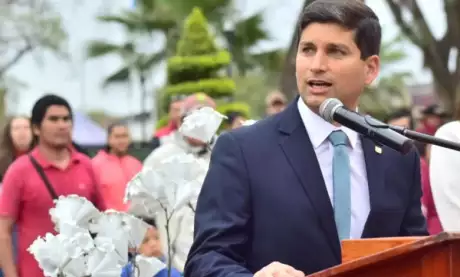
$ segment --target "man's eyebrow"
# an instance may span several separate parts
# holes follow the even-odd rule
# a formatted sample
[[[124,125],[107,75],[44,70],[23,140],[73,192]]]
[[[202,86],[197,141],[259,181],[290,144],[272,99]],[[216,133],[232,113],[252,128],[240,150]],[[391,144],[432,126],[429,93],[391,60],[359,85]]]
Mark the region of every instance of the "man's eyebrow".
[[[350,49],[346,44],[340,43],[331,42],[326,44],[328,45],[326,46],[331,47],[331,46],[334,47],[341,48],[349,50]],[[315,46],[316,44],[311,41],[300,41],[299,44],[299,46]]]
[[[351,50],[347,45],[340,43],[332,43],[328,44],[329,47],[333,47],[345,50],[346,51],[351,51]]]
[[[60,118],[67,119],[71,117],[70,115],[50,115],[49,118],[52,119],[58,119]]]
[[[314,43],[310,41],[301,41],[299,44],[299,46],[304,46],[302,47],[307,46],[314,46]]]

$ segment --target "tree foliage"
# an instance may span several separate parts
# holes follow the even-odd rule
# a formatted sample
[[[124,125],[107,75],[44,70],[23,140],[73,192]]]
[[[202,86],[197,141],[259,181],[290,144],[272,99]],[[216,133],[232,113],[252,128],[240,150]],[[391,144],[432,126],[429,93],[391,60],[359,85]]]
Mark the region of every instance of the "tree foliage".
[[[165,99],[171,99],[178,96],[190,95],[199,92],[205,93],[214,99],[219,100],[226,103],[219,106],[218,110],[224,113],[231,111],[240,111],[249,117],[249,108],[246,104],[238,103],[228,103],[234,96],[236,87],[232,79],[222,75],[224,69],[230,64],[231,60],[230,54],[226,51],[221,49],[216,45],[214,35],[210,32],[207,20],[199,8],[194,8],[192,12],[185,21],[183,31],[177,46],[176,55],[168,59],[168,65],[167,69],[168,77],[168,83],[165,89]]]
[[[187,95],[199,92],[203,92],[213,97],[223,97],[232,95],[235,89],[233,81],[229,78],[223,77],[218,74],[219,70],[229,65],[231,60],[230,55],[226,50],[218,50],[214,38],[209,31],[207,20],[198,8],[195,8],[185,22],[183,31],[180,39],[177,45],[176,55],[168,59],[168,85],[165,90],[168,98],[179,95]]]
[[[396,21],[404,35],[416,46],[420,49],[423,55],[424,62],[424,66],[431,70],[435,82],[438,89],[437,91],[446,109],[450,111],[455,111],[459,95],[460,81],[460,53],[455,57],[455,62],[456,66],[453,70],[449,70],[449,64],[452,50],[456,50],[459,53],[460,47],[460,0],[436,0],[442,1],[447,25],[447,30],[441,38],[437,39],[434,35],[428,24],[426,17],[422,12],[419,3],[414,0],[406,0],[402,1],[392,0],[386,0],[387,3]]]
[[[277,90],[279,77],[279,73],[269,73],[261,74],[258,72],[250,72],[243,76],[234,76],[234,78],[236,85],[235,101],[244,102],[248,104],[251,108],[251,116],[256,119],[264,117],[266,113],[265,99],[270,92]]]
[[[60,16],[55,10],[50,2],[43,0],[39,1],[29,0],[0,1],[0,57],[0,77],[4,76],[6,72],[28,54],[33,54],[35,59],[41,63],[41,53],[45,50],[58,54],[62,57],[66,57],[65,52],[63,48],[66,41],[67,35],[63,28]]]
[[[411,105],[411,98],[406,87],[407,82],[411,79],[412,73],[407,71],[395,70],[395,67],[407,58],[407,54],[402,43],[405,41],[403,36],[398,36],[393,39],[382,42],[380,51],[381,71],[379,78],[374,83],[374,84],[366,89],[360,99],[360,111],[383,116],[387,115],[396,109],[407,108]]]

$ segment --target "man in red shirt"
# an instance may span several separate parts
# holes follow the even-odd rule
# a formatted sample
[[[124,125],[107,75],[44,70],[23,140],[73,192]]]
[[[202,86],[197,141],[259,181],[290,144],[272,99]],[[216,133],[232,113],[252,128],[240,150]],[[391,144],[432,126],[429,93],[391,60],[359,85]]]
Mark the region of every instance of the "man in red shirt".
[[[182,105],[182,99],[183,98],[179,97],[178,98],[174,98],[171,102],[169,108],[169,120],[167,125],[163,127],[156,131],[154,137],[159,138],[161,138],[170,134],[177,129],[181,119]]]
[[[53,190],[56,196],[74,194],[87,198],[101,210],[105,209],[92,169],[90,159],[73,148],[71,139],[72,123],[72,109],[66,100],[56,95],[46,95],[37,101],[33,107],[31,121],[36,145],[29,155],[25,155],[17,159],[8,169],[3,180],[2,191],[0,198],[0,257],[0,265],[6,277],[42,277],[43,273],[32,255],[27,252],[28,247],[39,236],[44,236],[47,232],[56,233],[48,211],[53,207]],[[13,225],[16,225],[18,233],[18,252],[17,265],[15,265],[12,248],[12,233]],[[44,174],[49,181],[51,189],[48,189],[32,162],[33,157],[37,163],[43,170]]]

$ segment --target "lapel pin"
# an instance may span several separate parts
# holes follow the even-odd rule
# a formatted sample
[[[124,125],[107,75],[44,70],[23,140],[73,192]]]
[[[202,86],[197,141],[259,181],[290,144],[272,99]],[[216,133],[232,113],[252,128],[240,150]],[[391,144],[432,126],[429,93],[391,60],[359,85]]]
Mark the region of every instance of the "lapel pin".
[[[382,148],[378,146],[375,146],[375,152],[379,154],[382,154]]]

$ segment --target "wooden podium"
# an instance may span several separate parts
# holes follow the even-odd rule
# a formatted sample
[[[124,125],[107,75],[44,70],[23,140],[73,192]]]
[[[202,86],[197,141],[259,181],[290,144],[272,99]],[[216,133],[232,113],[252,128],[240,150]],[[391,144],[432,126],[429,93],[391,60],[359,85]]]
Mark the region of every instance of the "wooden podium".
[[[308,277],[398,277],[441,277],[460,276],[460,234],[446,233],[442,233],[438,235],[427,237],[413,237],[366,239],[342,241],[342,264],[314,274],[308,275]]]

